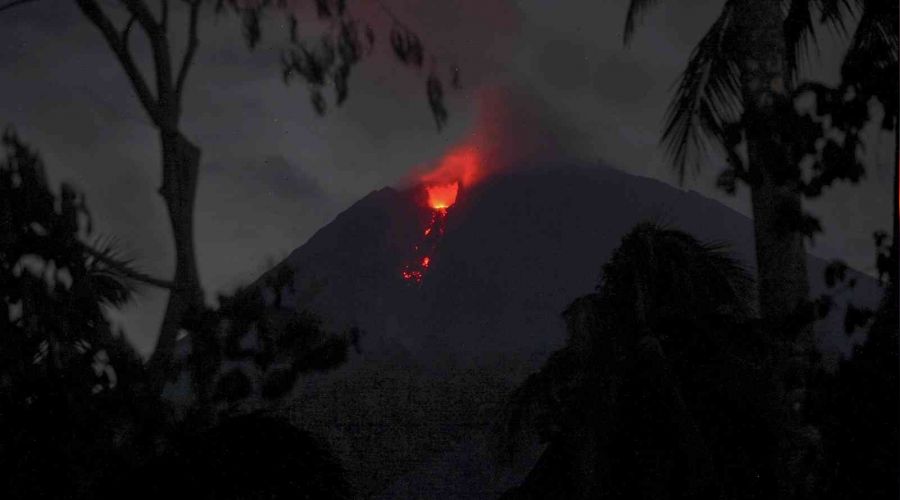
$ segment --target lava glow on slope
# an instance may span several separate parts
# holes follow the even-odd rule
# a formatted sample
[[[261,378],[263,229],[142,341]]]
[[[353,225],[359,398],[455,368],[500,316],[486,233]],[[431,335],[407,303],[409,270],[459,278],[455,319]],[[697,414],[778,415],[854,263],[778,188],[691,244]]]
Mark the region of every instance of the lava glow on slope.
[[[426,191],[428,195],[428,205],[435,210],[447,209],[456,202],[459,186],[459,182],[454,182],[448,184],[434,185],[426,187]]]
[[[420,283],[431,263],[432,257],[444,233],[449,207],[454,203],[458,187],[454,183],[453,199],[442,199],[436,203],[429,197],[429,206],[431,210],[431,220],[423,231],[422,240],[414,248],[416,256],[412,262],[406,265],[402,272],[403,280],[414,283]],[[430,190],[426,189],[430,197]]]
[[[433,171],[421,176],[420,181],[423,187],[431,214],[430,222],[423,228],[421,241],[414,247],[415,257],[401,270],[404,281],[419,284],[432,263],[432,258],[444,233],[449,210],[456,202],[461,187],[469,186],[481,177],[480,159],[477,150],[470,146],[463,146],[450,151]]]

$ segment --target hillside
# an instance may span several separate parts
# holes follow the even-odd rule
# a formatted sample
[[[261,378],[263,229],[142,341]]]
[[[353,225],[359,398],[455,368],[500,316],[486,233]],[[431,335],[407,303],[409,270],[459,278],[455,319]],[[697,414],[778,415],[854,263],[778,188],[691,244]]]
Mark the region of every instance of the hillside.
[[[689,232],[704,241],[725,241],[750,269],[754,266],[751,220],[721,204],[652,179],[633,176],[602,166],[539,167],[495,176],[464,192],[450,209],[445,234],[420,285],[401,279],[401,270],[410,258],[430,215],[421,202],[421,188],[385,188],[367,195],[324,227],[280,264],[295,271],[299,307],[311,307],[336,326],[357,325],[364,330],[361,352],[335,372],[306,379],[298,390],[292,419],[326,437],[338,451],[363,495],[407,496],[413,490],[423,497],[490,497],[514,482],[527,463],[508,469],[493,467],[487,442],[490,423],[508,391],[563,343],[565,331],[559,315],[570,301],[594,289],[602,266],[625,232],[642,220],[655,220]],[[837,353],[847,347],[839,316],[835,314],[815,327],[823,352]],[[862,303],[874,303],[879,294],[874,280],[862,277],[857,293]],[[823,290],[824,262],[811,257],[809,269],[814,294]],[[482,472],[460,476],[459,468]]]

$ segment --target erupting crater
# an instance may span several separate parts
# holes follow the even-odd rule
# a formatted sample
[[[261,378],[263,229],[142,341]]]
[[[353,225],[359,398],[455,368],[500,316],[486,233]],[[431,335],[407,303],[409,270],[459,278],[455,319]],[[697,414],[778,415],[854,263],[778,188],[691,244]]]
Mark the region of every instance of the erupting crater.
[[[431,213],[430,221],[422,230],[422,238],[414,248],[414,256],[402,271],[402,279],[415,284],[420,283],[432,262],[433,256],[444,234],[449,209],[455,204],[461,188],[469,186],[482,176],[482,172],[478,150],[470,146],[461,146],[449,152],[440,162],[436,169],[420,177],[420,181],[423,186],[427,206]]]
[[[426,191],[428,196],[428,204],[431,209],[436,210],[446,210],[455,203],[457,197],[459,186],[459,182],[454,182],[449,184],[435,185],[426,187]]]
[[[459,181],[446,184],[434,185],[425,187],[428,201],[428,206],[431,211],[431,217],[430,221],[423,230],[421,242],[415,246],[415,257],[412,263],[406,265],[402,272],[402,276],[404,280],[415,283],[420,283],[431,263],[431,258],[444,234],[449,208],[455,203],[459,189]]]

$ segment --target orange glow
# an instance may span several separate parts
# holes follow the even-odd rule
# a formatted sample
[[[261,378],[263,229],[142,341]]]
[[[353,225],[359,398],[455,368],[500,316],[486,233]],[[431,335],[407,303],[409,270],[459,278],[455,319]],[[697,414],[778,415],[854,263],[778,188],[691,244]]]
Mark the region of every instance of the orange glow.
[[[448,207],[443,207],[439,208],[431,208],[431,219],[424,231],[424,236],[421,242],[413,247],[417,256],[410,263],[406,265],[402,271],[403,280],[420,285],[425,273],[430,267],[432,260],[432,256],[436,250],[441,239],[444,234],[448,212]],[[455,202],[456,189],[451,190],[454,198],[446,201],[451,205]],[[440,206],[444,204],[437,204]]]
[[[458,181],[453,183],[434,185],[426,187],[428,198],[428,203],[431,208],[437,210],[450,208],[456,201],[459,187]]]
[[[403,278],[407,281],[411,281],[416,283],[420,283],[424,274],[420,271],[415,270],[409,271],[411,270],[404,270],[402,274]]]
[[[463,145],[450,150],[430,172],[418,175],[418,179],[427,198],[426,202],[431,211],[431,220],[423,230],[423,239],[414,247],[415,255],[402,270],[402,279],[415,284],[420,284],[432,262],[432,258],[444,234],[449,209],[456,203],[460,190],[473,184],[481,179],[485,174],[482,164],[482,158],[477,146]]]
[[[421,181],[427,185],[447,185],[457,183],[461,183],[463,187],[471,186],[482,178],[484,174],[481,155],[475,146],[465,145],[454,148],[443,157],[435,168],[421,177]]]

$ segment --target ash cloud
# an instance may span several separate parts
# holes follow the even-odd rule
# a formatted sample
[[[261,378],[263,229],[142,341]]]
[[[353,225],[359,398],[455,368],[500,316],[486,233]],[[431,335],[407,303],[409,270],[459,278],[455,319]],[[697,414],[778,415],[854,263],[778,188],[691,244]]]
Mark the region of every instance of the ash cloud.
[[[480,89],[478,99],[479,105],[478,122],[473,137],[474,143],[482,150],[487,161],[487,167],[492,173],[511,168],[520,168],[548,161],[563,162],[581,157],[587,138],[573,127],[565,118],[555,112],[551,104],[538,94],[519,87],[507,85],[488,85]]]
[[[528,168],[548,162],[558,162],[576,161],[585,157],[587,137],[569,124],[563,117],[555,113],[549,103],[539,95],[514,85],[486,84],[476,90],[477,112],[469,132],[458,142],[450,147],[437,159],[414,168],[404,184],[413,184],[421,180],[445,182],[454,178],[466,184],[471,180],[476,182],[495,174],[514,168]],[[466,162],[457,160],[460,156],[477,158],[477,172],[470,174]]]

